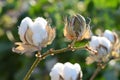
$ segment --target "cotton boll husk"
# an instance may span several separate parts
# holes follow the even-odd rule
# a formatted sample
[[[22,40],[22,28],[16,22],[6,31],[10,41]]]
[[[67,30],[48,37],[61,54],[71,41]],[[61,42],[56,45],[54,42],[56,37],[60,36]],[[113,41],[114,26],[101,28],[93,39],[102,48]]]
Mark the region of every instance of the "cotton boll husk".
[[[75,15],[72,20],[73,28],[74,31],[78,33],[79,33],[80,38],[83,34],[86,28],[86,22],[85,18],[81,15],[77,14],[79,15]]]
[[[58,64],[55,64],[50,73],[51,79],[52,80],[59,80],[60,76],[63,76],[62,72],[64,67],[65,66],[61,63],[56,63]]]
[[[46,39],[48,35],[47,34],[46,28],[47,22],[46,20],[40,17],[38,18],[37,18],[33,24],[33,27],[32,25],[31,29],[33,33],[33,37],[32,35],[33,43],[37,46],[41,46],[39,45],[43,42],[42,41]]]
[[[23,19],[19,27],[18,32],[19,35],[21,40],[25,43],[26,43],[25,36],[24,36],[26,32],[27,29],[33,24],[32,20],[28,17],[27,17]]]

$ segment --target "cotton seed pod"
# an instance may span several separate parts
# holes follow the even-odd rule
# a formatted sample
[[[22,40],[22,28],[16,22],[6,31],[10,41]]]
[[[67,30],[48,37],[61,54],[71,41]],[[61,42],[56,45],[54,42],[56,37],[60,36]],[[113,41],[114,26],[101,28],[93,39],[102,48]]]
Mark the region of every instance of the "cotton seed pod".
[[[82,73],[80,65],[78,63],[72,64],[69,62],[64,63],[66,64],[59,63],[55,64],[50,73],[51,80],[82,80]]]
[[[103,36],[107,38],[112,44],[112,56],[115,57],[119,57],[120,55],[120,45],[118,35],[116,33],[109,30],[105,30]]]
[[[90,64],[96,61],[96,62],[100,62],[103,61],[103,62],[109,59],[105,58],[108,56],[106,55],[109,55],[111,51],[111,43],[107,38],[103,37],[92,36],[90,43],[91,44],[89,44],[92,49],[97,51],[97,54],[94,54],[92,51],[91,54],[88,58],[87,56],[86,62],[87,60],[87,64]]]
[[[15,48],[13,48],[14,53],[15,52],[20,53],[31,53],[38,50],[41,50],[42,47],[46,47],[47,45],[51,44],[55,37],[55,29],[52,29],[48,23],[44,18],[40,17],[36,18],[33,22],[29,17],[27,17],[22,20],[20,25],[18,29],[18,33],[22,42],[16,42],[15,44],[19,46]]]
[[[103,37],[92,36],[90,43],[90,47],[91,47],[99,52],[98,53],[99,54],[106,54],[110,52],[111,50],[111,44],[109,40],[107,38]],[[101,51],[99,51],[99,50],[100,50]],[[104,51],[105,51],[105,52],[104,53]]]
[[[118,43],[119,40],[117,34],[116,33],[109,30],[105,30],[103,34],[103,36],[107,38],[109,40],[110,40],[111,43],[114,44]]]
[[[90,24],[90,19],[89,22],[86,23],[86,22],[85,18],[81,15],[74,15],[70,20],[66,19],[66,21],[64,29],[64,36],[69,40],[73,40],[77,38],[77,41],[84,40],[82,39],[87,39],[91,37],[91,32],[89,24]]]
[[[63,72],[64,64],[60,63],[56,63],[52,69],[50,73],[51,80],[62,80],[63,79],[62,75],[63,77]]]

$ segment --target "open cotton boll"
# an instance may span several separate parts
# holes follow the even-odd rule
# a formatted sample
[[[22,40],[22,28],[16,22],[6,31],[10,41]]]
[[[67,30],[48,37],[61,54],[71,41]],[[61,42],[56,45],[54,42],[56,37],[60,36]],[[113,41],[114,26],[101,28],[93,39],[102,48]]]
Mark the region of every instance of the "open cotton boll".
[[[80,67],[78,63],[75,63],[73,66],[72,70],[71,68],[71,74],[72,80],[79,80],[77,79],[78,77],[82,78],[81,73],[82,73],[80,69]]]
[[[35,22],[40,22],[42,26],[46,26],[44,28],[46,27],[47,23],[47,22],[44,18],[40,17],[39,17],[35,19]]]
[[[26,43],[25,36],[25,34],[27,30],[31,25],[32,27],[33,22],[32,21],[29,17],[27,17],[22,20],[18,30],[18,34],[19,34],[21,40],[25,43]]]
[[[64,64],[63,74],[64,80],[72,80],[72,74],[73,70],[72,72],[73,66],[71,63],[68,62]]]
[[[62,63],[59,63],[55,64],[50,73],[51,79],[52,80],[61,80],[59,79],[61,75],[62,77],[63,75],[63,73],[62,73],[64,66]]]
[[[13,47],[13,52],[22,53],[31,53],[35,51],[41,50],[42,48],[48,46],[46,45],[51,44],[55,37],[55,29],[53,28],[50,27],[52,26],[49,26],[47,22],[44,18],[40,17],[36,18],[33,22],[29,17],[27,17],[23,19],[20,25],[18,33],[19,33],[20,37],[20,38],[22,41],[23,42],[18,42],[14,43],[18,46],[17,47]]]
[[[48,23],[44,20],[46,19],[41,18],[37,18],[33,24],[33,26],[31,27],[33,34],[33,38],[32,36],[33,42],[36,46],[39,46],[42,42],[43,41],[48,37],[46,28],[47,24]]]
[[[92,38],[90,42],[90,46],[94,49],[96,49],[101,45],[102,45],[108,49],[109,50],[110,50],[111,44],[109,40],[107,38],[103,37],[92,36]]]
[[[79,65],[80,64],[75,63],[77,64],[74,64],[74,65],[68,62],[64,64],[63,74],[64,80],[77,80],[77,79],[79,75],[82,79],[82,75],[81,72],[82,74],[81,69]],[[81,76],[79,74],[80,72]]]
[[[74,68],[77,72],[77,74],[81,73],[79,74],[81,75],[77,75],[80,76],[81,79],[83,75],[82,72],[80,65],[77,63],[74,64]]]
[[[96,36],[92,36],[90,43],[89,42],[90,47],[93,47],[91,48],[96,49],[97,46],[98,48],[99,44],[99,38]]]
[[[100,37],[100,41],[101,45],[102,45],[107,48],[109,54],[111,48],[111,44],[109,40],[108,39],[104,37]]]
[[[82,73],[80,65],[76,63],[74,65],[69,62],[64,63],[66,64],[59,63],[55,64],[55,65],[52,69],[50,73],[51,80],[80,80],[82,79]],[[58,77],[58,75],[59,75],[59,76]],[[60,79],[58,79],[58,78],[59,78]]]
[[[53,69],[51,73],[50,71],[51,80],[59,80],[60,75],[58,71],[59,70]]]
[[[115,41],[115,37],[113,33],[114,32],[112,32],[109,30],[105,30],[104,34],[102,35],[105,37],[109,40],[114,43]]]

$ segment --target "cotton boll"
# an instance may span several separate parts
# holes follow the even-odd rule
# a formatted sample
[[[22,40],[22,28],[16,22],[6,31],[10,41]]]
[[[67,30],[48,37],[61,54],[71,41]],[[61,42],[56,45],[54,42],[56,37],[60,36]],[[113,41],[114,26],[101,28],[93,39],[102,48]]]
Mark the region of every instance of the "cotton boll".
[[[77,63],[74,64],[74,68],[77,72],[77,74],[81,73],[79,74],[81,75],[77,75],[80,76],[81,79],[83,75],[82,72],[80,65]]]
[[[53,69],[51,73],[50,71],[50,74],[51,80],[59,80],[59,72],[58,71],[54,69],[54,71]]]
[[[35,19],[35,22],[40,22],[44,29],[45,27],[46,29],[47,22],[44,18],[40,17],[39,17]]]
[[[37,46],[39,46],[43,40],[45,40],[47,37],[47,35],[48,37],[46,28],[47,22],[42,18],[37,18],[33,24],[33,26],[31,28],[33,32],[33,38],[32,36],[33,40],[33,43]]]
[[[98,48],[99,44],[99,38],[96,36],[92,36],[90,43],[89,42],[90,47],[93,47],[91,48],[96,49],[97,46]]]
[[[92,38],[90,42],[90,47],[92,47],[94,49],[99,51],[100,53],[99,48],[101,48],[102,47],[107,49],[107,52],[110,52],[111,47],[111,43],[110,42],[107,38],[103,37],[92,36]],[[101,49],[102,51],[104,50],[102,49]],[[104,52],[103,51],[103,53],[104,53]]]
[[[111,45],[110,41],[106,38],[104,37],[100,37],[100,41],[101,45],[102,45],[107,48],[108,53],[109,53],[111,49]]]
[[[69,62],[64,63],[66,64],[59,63],[55,64],[55,65],[52,69],[50,73],[51,79],[51,80],[78,80],[82,78],[82,73],[80,65],[77,63],[74,64],[74,65]],[[59,75],[59,76],[58,77],[58,75]],[[63,78],[60,78],[61,77]],[[59,78],[60,79],[58,79],[58,78]]]
[[[95,61],[98,62],[104,61],[102,62],[104,62],[108,60],[109,59],[105,57],[107,57],[107,54],[108,56],[111,50],[111,42],[105,37],[97,36],[93,36],[90,42],[90,47],[97,51],[97,53],[95,54],[93,54],[88,57],[87,58],[86,60],[88,64],[89,64]],[[92,51],[91,52],[92,54]]]
[[[71,69],[73,69],[73,65],[70,63],[68,62],[64,64],[63,74],[64,80],[72,80],[72,74],[73,70]]]
[[[36,18],[35,21],[33,21],[28,17],[27,17],[23,19],[20,25],[18,33],[19,33],[20,37],[20,39],[23,41],[18,43],[20,44],[16,44],[19,42],[14,43],[18,46],[15,48],[13,48],[13,51],[19,53],[31,53],[35,51],[41,50],[41,48],[45,47],[49,44],[51,44],[55,37],[55,29],[51,28],[51,26],[49,26],[47,22],[44,18],[40,17]]]
[[[64,30],[64,37],[65,35],[66,39],[71,40],[73,40],[77,38],[77,41],[80,41],[84,39],[89,39],[91,36],[91,32],[89,24],[90,24],[90,21],[86,22],[85,18],[81,15],[78,14],[71,17],[73,18],[70,19],[66,19]]]
[[[50,73],[51,80],[61,80],[59,79],[60,77],[61,75],[62,77],[62,72],[64,67],[62,63],[59,63],[55,64]]]
[[[78,76],[82,78],[82,72],[79,64],[75,63],[74,65],[68,62],[64,64],[63,75],[64,80],[76,80]],[[80,72],[80,76],[79,74]]]
[[[112,32],[109,30],[105,30],[104,34],[102,35],[112,42],[115,42],[115,38],[113,32]]]
[[[78,76],[82,78],[82,76],[78,74],[80,73],[81,75],[81,72],[80,67],[78,63],[75,63],[72,68],[71,70],[71,74],[72,80],[77,80],[77,78]]]
[[[29,17],[27,17],[23,19],[20,25],[18,31],[19,36],[20,34],[20,39],[25,43],[26,43],[25,36],[25,34],[27,30],[31,25],[32,27],[33,22],[32,21]]]

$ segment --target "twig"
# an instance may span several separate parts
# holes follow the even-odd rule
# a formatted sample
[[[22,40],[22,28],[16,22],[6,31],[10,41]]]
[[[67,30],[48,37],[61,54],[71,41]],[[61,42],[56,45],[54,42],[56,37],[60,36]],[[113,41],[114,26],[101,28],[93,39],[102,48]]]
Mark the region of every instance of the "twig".
[[[90,79],[90,80],[94,80],[94,79],[101,70],[101,66],[97,66],[97,68]]]
[[[49,55],[52,55],[57,54],[71,50],[75,49],[73,50],[83,49],[84,47],[83,46],[81,47],[75,48],[71,47],[73,46],[75,42],[76,41],[72,42],[72,45],[72,46],[70,46],[68,46],[68,47],[57,50],[55,50],[51,49],[44,53],[42,54],[44,55],[41,55],[37,56],[37,57],[33,64],[24,78],[24,80],[28,80],[30,77],[32,73],[32,72],[37,65],[38,65],[41,60],[45,58]],[[39,52],[38,53],[39,55]]]
[[[34,69],[37,65],[39,62],[40,60],[41,62],[42,58],[36,58],[36,59],[29,70],[24,78],[24,80],[28,80],[30,77],[30,76],[32,73]]]

